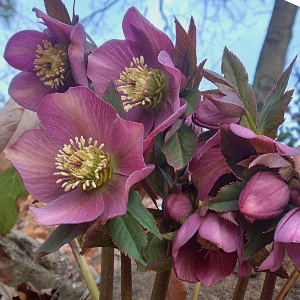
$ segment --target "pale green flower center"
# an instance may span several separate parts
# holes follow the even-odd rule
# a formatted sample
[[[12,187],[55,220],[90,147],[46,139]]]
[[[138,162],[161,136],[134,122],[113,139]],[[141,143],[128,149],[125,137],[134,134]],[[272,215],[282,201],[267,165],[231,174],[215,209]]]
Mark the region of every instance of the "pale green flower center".
[[[198,234],[197,235],[197,241],[201,246],[200,252],[203,249],[209,250],[209,253],[212,249],[213,250],[215,251],[221,249],[218,246],[211,242],[203,238]]]
[[[120,79],[116,81],[120,86],[116,89],[124,94],[121,98],[123,102],[124,109],[127,113],[132,107],[139,106],[145,109],[151,109],[155,107],[162,100],[165,83],[161,73],[158,69],[149,68],[144,62],[144,57],[142,56],[139,58],[133,58],[130,68],[126,67],[124,71],[120,74]]]
[[[68,79],[71,75],[71,69],[70,62],[68,54],[68,47],[63,45],[57,44],[53,46],[51,42],[47,40],[43,40],[43,48],[41,45],[37,45],[36,58],[33,63],[35,68],[33,69],[40,78],[40,79],[45,85],[57,90],[59,86],[64,84]]]
[[[113,171],[112,167],[110,164],[111,159],[109,154],[102,151],[104,144],[101,144],[98,148],[98,141],[92,142],[92,137],[88,141],[88,145],[86,145],[86,141],[81,135],[80,139],[75,136],[75,142],[70,138],[70,145],[64,145],[63,149],[59,151],[56,157],[56,168],[61,171],[53,174],[63,176],[64,177],[57,180],[57,184],[63,182],[62,186],[66,192],[77,187],[81,188],[84,190],[91,190],[101,185],[109,179],[110,179]]]

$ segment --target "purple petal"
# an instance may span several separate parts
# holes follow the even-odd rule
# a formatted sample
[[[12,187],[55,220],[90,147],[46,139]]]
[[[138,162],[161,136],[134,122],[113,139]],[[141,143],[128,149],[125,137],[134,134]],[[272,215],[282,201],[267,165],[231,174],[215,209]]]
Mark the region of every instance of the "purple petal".
[[[58,44],[67,45],[71,44],[70,43],[70,35],[73,27],[69,25],[63,23],[55,19],[44,13],[36,8],[31,9],[36,13],[37,18],[42,18],[45,24],[49,29],[53,35],[56,40]]]
[[[83,26],[78,22],[74,27],[71,33],[70,40],[71,38],[71,43],[68,50],[69,57],[71,65],[72,73],[73,78],[78,85],[88,87],[87,71],[87,67],[85,59],[86,45],[86,35]]]
[[[62,148],[64,144],[70,144],[69,140],[82,136],[87,140],[92,137],[93,141],[98,140],[99,144],[104,143],[105,145],[111,139],[111,125],[114,121],[117,114],[114,108],[95,95],[92,91],[85,87],[76,87],[68,89],[68,91],[64,93],[54,93],[46,96],[41,103],[38,111],[38,115],[47,134],[50,139],[58,148]],[[106,145],[102,148],[106,151]]]
[[[130,64],[133,60],[134,55],[131,50],[126,41],[116,40],[111,40],[100,46],[100,47],[93,51],[93,53],[88,56],[88,66],[87,73],[93,84],[95,91],[99,96],[103,96],[111,80],[115,81],[120,78],[120,72],[125,71],[125,67],[130,67]]]
[[[55,200],[45,206],[41,208],[30,207],[30,209],[34,214],[37,223],[44,225],[74,224],[92,221],[99,217],[103,211],[106,199],[104,199],[103,193],[98,193],[97,190],[87,191],[86,192],[79,188],[76,189],[64,194]]]
[[[222,113],[209,99],[205,98],[199,103],[199,104],[196,109],[196,111],[193,118],[194,123],[199,126],[213,130],[218,130],[219,128],[219,124],[225,124],[236,123],[239,121],[240,117],[233,117]]]
[[[260,220],[273,218],[279,216],[283,211],[289,200],[290,194],[289,188],[287,184],[280,178],[278,174],[271,172],[258,172],[251,178],[244,189],[240,194],[239,201],[240,211],[245,215],[251,218],[260,219]]]
[[[111,135],[109,136],[110,140],[106,143],[106,150],[111,154],[114,172],[123,175],[129,175],[135,171],[144,168],[145,166],[143,155],[143,126],[142,124],[126,121],[118,117],[117,116],[115,120],[111,125]]]
[[[170,194],[163,202],[163,211],[167,218],[171,218],[172,219],[176,222],[180,224],[181,223],[180,219],[185,218],[187,218],[189,214],[193,211],[193,208],[191,202],[187,196],[183,194]]]
[[[203,238],[211,242],[216,245],[227,253],[236,251],[237,249],[235,241],[235,233],[238,227],[224,219],[220,218],[217,214],[213,213],[207,213],[204,217],[202,222],[198,230],[199,235]]]
[[[258,136],[251,130],[241,126],[237,124],[230,124],[230,128],[233,133],[238,136],[248,139],[252,139]]]
[[[274,245],[274,249],[270,254],[263,262],[260,266],[259,265],[258,271],[260,271],[268,269],[272,272],[274,272],[279,269],[283,261],[285,254],[285,245],[282,243],[276,242],[275,240]]]
[[[294,208],[285,215],[280,221],[277,226],[275,233],[274,240],[278,242],[289,243],[300,243],[300,212],[300,208]]]
[[[21,72],[14,77],[11,82],[9,88],[9,94],[15,102],[24,107],[33,111],[37,111],[39,104],[43,97],[53,91],[50,87],[45,85],[35,73]]]
[[[298,243],[289,243],[285,245],[286,251],[289,257],[295,266],[299,271],[300,268],[300,255],[299,257],[300,249],[300,244]]]
[[[37,56],[36,50],[38,49],[37,45],[43,45],[43,40],[47,40],[53,42],[47,35],[38,31],[32,30],[25,30],[15,33],[9,40],[5,48],[4,57],[9,64],[13,67],[22,71],[29,72],[34,72],[33,70],[34,66],[33,63]]]
[[[20,175],[28,192],[34,196],[38,200],[44,202],[50,202],[64,194],[65,194],[64,190],[61,185],[56,183],[58,177],[52,174],[57,172],[55,162],[56,162],[55,158],[58,153],[58,149],[50,141],[42,129],[35,129],[24,132],[15,143],[5,150],[6,156],[13,163]]]
[[[293,157],[299,155],[300,153],[300,151],[297,149],[290,147],[279,142],[275,142],[276,145],[279,150],[280,153],[282,154],[289,155]]]
[[[173,60],[174,56],[174,47],[172,42],[168,36],[163,32],[159,30],[150,23],[143,15],[139,13],[137,9],[133,7],[129,8],[124,17],[122,26],[125,37],[129,42],[136,57],[144,56],[146,64],[150,67],[157,68],[157,56],[161,50],[165,50]]]

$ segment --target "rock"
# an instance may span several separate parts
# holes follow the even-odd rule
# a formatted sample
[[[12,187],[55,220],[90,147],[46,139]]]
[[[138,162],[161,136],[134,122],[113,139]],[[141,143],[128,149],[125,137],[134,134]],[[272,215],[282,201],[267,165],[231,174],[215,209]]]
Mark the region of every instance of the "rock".
[[[23,282],[29,282],[39,291],[43,289],[52,289],[59,288],[59,299],[70,300],[80,299],[86,287],[79,270],[76,271],[74,267],[69,265],[68,258],[59,252],[52,253],[40,259],[34,264],[35,251],[40,247],[41,243],[29,237],[22,232],[17,230],[12,230],[4,237],[0,237],[0,245],[4,250],[7,255],[11,257],[9,271],[12,278],[8,285],[16,288],[16,287]]]

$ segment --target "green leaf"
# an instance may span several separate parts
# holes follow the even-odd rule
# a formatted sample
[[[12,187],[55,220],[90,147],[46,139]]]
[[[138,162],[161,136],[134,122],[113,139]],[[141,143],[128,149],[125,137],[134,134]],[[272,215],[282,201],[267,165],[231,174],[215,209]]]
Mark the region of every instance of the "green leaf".
[[[0,234],[4,234],[11,230],[18,218],[18,212],[15,206],[15,202],[18,196],[25,198],[28,194],[24,186],[22,181],[15,168],[11,168],[1,173],[0,174]]]
[[[119,94],[116,90],[114,86],[113,81],[111,81],[108,86],[105,93],[102,97],[103,100],[114,107],[121,118],[125,119],[125,114],[122,101]]]
[[[187,107],[185,112],[182,117],[186,117],[193,113],[200,102],[201,99],[200,92],[198,89],[187,89],[184,94],[180,97],[187,102]]]
[[[240,97],[247,110],[250,114],[255,124],[257,116],[256,99],[253,91],[251,87],[248,82],[248,75],[243,65],[237,57],[225,47],[223,54],[222,65],[222,72],[227,80],[230,82]]]
[[[273,240],[275,228],[277,224],[282,216],[280,216],[275,219],[263,220],[255,220],[253,224],[252,224],[247,236],[248,242],[245,246],[244,245],[242,259],[243,261],[248,259],[254,257],[254,255],[264,248],[266,245],[270,244]]]
[[[147,265],[143,265],[139,263],[137,263],[138,269],[138,271],[147,271],[157,266],[163,262],[168,256],[170,252],[170,247],[171,243],[167,240],[158,238],[154,235],[151,233],[147,233],[148,242],[147,246],[144,252],[144,255],[147,261]]]
[[[166,142],[161,144],[161,150],[165,155],[169,164],[174,167],[175,170],[179,170],[185,167],[189,163],[195,152],[197,144],[197,137],[193,130],[189,127],[187,125],[183,124],[179,130]]]
[[[70,25],[72,25],[72,23],[68,12],[65,6],[61,0],[44,0],[44,4],[46,9],[47,14],[51,17],[62,22],[63,23]]]
[[[134,191],[129,193],[129,198],[127,207],[128,213],[132,215],[143,227],[147,229],[155,235],[161,240],[161,236],[158,229],[155,224],[155,221],[152,215],[142,203],[140,196],[137,191]]]
[[[219,211],[239,210],[239,196],[241,191],[245,188],[246,184],[246,182],[235,182],[220,189],[219,193],[218,194],[213,200],[209,201],[206,205],[207,206],[214,210]]]
[[[82,224],[62,224],[64,225],[59,225],[52,233],[47,240],[43,243],[41,247],[37,250],[35,260],[36,261],[40,258],[50,253],[57,251],[60,247],[76,238],[80,232]]]
[[[109,220],[106,224],[109,232],[114,242],[119,249],[130,257],[133,258],[142,264],[147,264],[143,256],[144,248],[146,247],[147,243],[146,235],[144,231],[137,221],[129,214],[125,214],[127,215],[122,216]]]
[[[296,57],[289,66],[283,73],[279,78],[275,86],[270,93],[266,102],[263,108],[258,121],[258,133],[268,136],[274,140],[277,136],[278,127],[283,123],[284,119],[284,113],[292,98],[293,90],[288,92],[284,93],[294,64],[296,59]]]

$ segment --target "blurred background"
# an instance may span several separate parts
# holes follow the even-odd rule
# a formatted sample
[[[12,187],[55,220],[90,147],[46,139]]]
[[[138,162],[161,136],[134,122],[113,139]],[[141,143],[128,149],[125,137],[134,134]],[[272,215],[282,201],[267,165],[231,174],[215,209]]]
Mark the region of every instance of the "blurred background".
[[[142,1],[132,0],[77,0],[73,8],[73,0],[63,0],[71,16],[74,8],[75,14],[79,15],[79,20],[84,26],[86,31],[98,45],[112,38],[123,39],[122,26],[122,18],[129,7],[134,6],[154,25],[168,34],[175,43],[175,35],[174,16],[187,30],[191,14],[194,18],[197,28],[197,51],[198,63],[207,58],[206,68],[221,73],[220,68],[223,50],[225,46],[241,60],[248,72],[250,84],[253,84],[257,97],[263,103],[278,77],[300,51],[300,13],[298,13],[298,7],[283,0],[188,0],[184,1],[176,0],[146,0]],[[29,29],[42,31],[44,27],[31,9],[35,7],[45,12],[43,0],[0,0],[0,107],[2,107],[9,98],[7,90],[12,77],[19,72],[8,65],[3,58],[6,43],[13,34],[20,30]],[[286,115],[286,121],[280,129],[279,139],[291,145],[298,146],[300,138],[300,62],[298,57],[287,89],[295,89],[294,97]],[[207,82],[203,81],[200,86],[201,90],[213,87]]]

